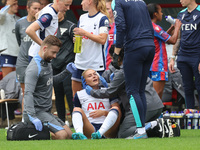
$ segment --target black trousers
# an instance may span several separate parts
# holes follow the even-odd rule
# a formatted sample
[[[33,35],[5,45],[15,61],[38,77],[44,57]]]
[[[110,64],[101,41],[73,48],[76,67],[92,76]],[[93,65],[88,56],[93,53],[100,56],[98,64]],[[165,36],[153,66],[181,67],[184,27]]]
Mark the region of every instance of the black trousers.
[[[19,103],[8,103],[8,110],[9,116],[9,120],[11,120],[15,119],[15,115],[14,112],[18,107],[19,109]],[[6,114],[6,110],[5,103],[1,104],[0,105],[0,117],[1,117],[3,121],[7,118]]]
[[[72,115],[73,107],[73,97],[71,85],[71,76],[67,78],[67,79],[60,83],[56,85],[54,85],[54,88],[56,101],[55,101],[57,113],[59,118],[63,121],[65,122],[65,116],[66,112],[65,105],[64,97],[66,94],[67,101],[69,106],[70,112]],[[63,70],[67,68],[65,67],[61,68],[63,69],[53,69],[53,75],[56,75],[63,71]]]

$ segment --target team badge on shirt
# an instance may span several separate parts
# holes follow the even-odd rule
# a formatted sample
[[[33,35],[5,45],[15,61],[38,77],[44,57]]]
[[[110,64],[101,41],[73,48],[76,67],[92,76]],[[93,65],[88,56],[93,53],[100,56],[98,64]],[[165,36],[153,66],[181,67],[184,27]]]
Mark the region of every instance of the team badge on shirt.
[[[94,25],[94,29],[96,29],[97,24],[95,22]]]
[[[195,21],[197,17],[197,15],[193,15],[193,20]]]
[[[165,39],[169,38],[168,37],[168,34],[165,32],[164,32],[160,35]]]
[[[104,21],[104,25],[107,27],[109,27],[109,20],[107,19]]]

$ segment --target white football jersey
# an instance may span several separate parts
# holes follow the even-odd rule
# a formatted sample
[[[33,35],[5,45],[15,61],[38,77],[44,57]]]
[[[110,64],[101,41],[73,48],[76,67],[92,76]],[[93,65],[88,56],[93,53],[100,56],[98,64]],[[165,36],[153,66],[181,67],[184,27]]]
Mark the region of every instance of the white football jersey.
[[[105,48],[104,50],[104,45],[98,43],[93,41],[86,37],[83,37],[82,42],[81,53],[77,53],[75,57],[75,64],[78,69],[85,70],[89,68],[97,71],[101,71],[105,70],[105,58],[104,54]],[[99,35],[101,33],[100,28],[101,27],[109,27],[109,21],[107,17],[103,14],[100,12],[93,16],[89,16],[89,14],[87,13],[80,16],[79,23],[79,28],[81,28],[88,32],[89,32],[95,35]],[[105,29],[108,31],[108,28]]]
[[[85,88],[84,90],[78,91],[77,94],[78,97],[81,105],[81,107],[85,113],[88,119],[91,123],[102,124],[104,121],[106,117],[107,116],[103,116],[96,118],[89,117],[89,113],[96,110],[100,110],[109,111],[109,110],[111,106],[110,100],[107,98],[102,98],[104,99],[99,98],[95,98],[90,95],[87,94]]]
[[[42,40],[49,35],[55,35],[57,34],[58,24],[58,18],[57,13],[53,7],[50,6],[53,4],[50,4],[43,8],[39,14],[38,19],[35,21],[39,24],[40,28],[40,29],[36,31],[37,36]],[[39,52],[40,48],[40,45],[33,41],[32,44],[29,49],[29,56],[35,57],[34,56]]]

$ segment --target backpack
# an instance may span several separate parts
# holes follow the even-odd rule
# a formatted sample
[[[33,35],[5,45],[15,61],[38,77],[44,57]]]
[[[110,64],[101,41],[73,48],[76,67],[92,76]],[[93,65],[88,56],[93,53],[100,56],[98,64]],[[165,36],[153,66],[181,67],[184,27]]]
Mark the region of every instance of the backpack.
[[[43,129],[42,131],[38,131],[36,130],[34,125],[32,124],[25,123],[23,122],[19,122],[19,123],[12,125],[7,131],[7,140],[50,140],[50,134],[49,129],[47,125],[43,125]]]

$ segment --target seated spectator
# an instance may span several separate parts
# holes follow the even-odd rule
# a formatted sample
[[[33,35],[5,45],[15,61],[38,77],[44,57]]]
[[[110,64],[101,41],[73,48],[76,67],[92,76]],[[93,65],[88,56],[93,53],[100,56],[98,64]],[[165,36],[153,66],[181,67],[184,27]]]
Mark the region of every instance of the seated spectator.
[[[100,98],[95,98],[87,94],[85,89],[79,91],[75,94],[74,101],[75,108],[74,108],[72,116],[72,120],[74,128],[76,132],[72,134],[72,138],[75,139],[85,139],[90,138],[95,139],[99,139],[103,137],[111,138],[115,138],[117,134],[119,123],[120,125],[121,112],[119,107],[118,100],[114,98],[114,99],[103,98],[99,99]],[[87,69],[89,70],[85,70],[82,74],[83,80],[82,78],[83,84],[89,85],[91,88],[96,89],[100,89],[99,84],[101,79],[99,77],[97,72],[91,69]]]
[[[5,93],[5,98],[3,99],[18,99],[21,104],[22,99],[21,90],[19,82],[16,82],[16,71],[13,71],[11,72],[4,77],[0,82],[0,89],[3,89]],[[15,119],[14,109],[15,111],[18,107],[19,103],[8,103],[8,105],[9,119],[11,120]],[[3,121],[4,120],[6,119],[6,110],[4,104],[1,104],[4,106],[0,107],[0,113],[3,113],[0,116],[1,116]]]

